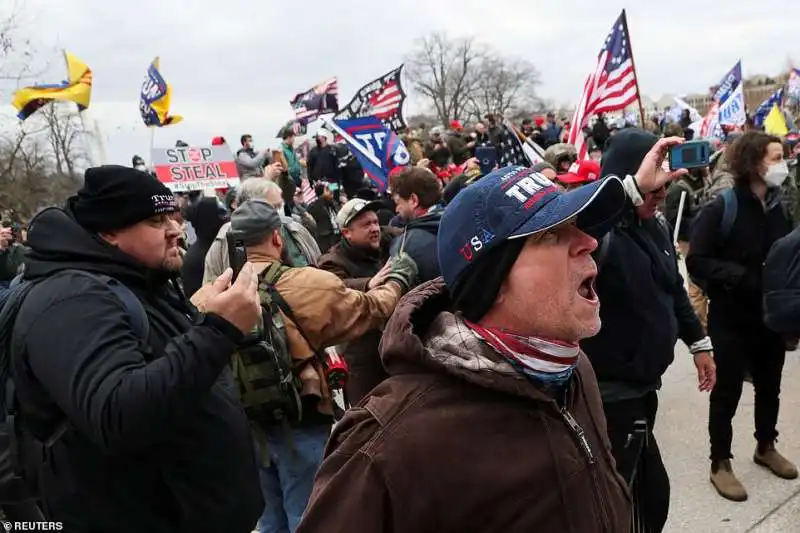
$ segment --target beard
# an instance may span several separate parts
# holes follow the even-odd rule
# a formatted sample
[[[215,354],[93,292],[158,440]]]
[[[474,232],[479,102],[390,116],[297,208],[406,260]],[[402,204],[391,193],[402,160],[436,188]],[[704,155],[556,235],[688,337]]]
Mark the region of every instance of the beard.
[[[179,247],[177,246],[168,249],[166,254],[160,265],[160,270],[170,273],[175,273],[180,272],[183,264],[183,257]]]

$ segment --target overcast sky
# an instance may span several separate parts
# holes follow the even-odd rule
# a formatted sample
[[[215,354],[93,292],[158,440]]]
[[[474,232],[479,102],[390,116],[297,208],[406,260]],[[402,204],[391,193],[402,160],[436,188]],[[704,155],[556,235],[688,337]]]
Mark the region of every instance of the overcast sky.
[[[575,102],[610,27],[626,3],[618,0],[435,0],[400,0],[383,4],[366,0],[303,0],[295,2],[243,0],[137,0],[131,3],[102,0],[17,0],[21,7],[20,36],[30,39],[39,52],[38,61],[46,57],[53,65],[51,83],[64,78],[57,50],[65,47],[92,67],[94,80],[91,116],[104,136],[109,162],[129,164],[133,153],[147,157],[149,134],[138,115],[138,95],[145,70],[155,55],[161,56],[161,72],[173,87],[172,112],[186,117],[183,123],[156,131],[156,146],[172,145],[178,137],[192,144],[207,144],[212,136],[223,135],[236,145],[241,132],[253,133],[258,147],[276,146],[275,132],[293,115],[287,101],[295,94],[329,77],[338,76],[342,106],[362,84],[400,64],[416,39],[433,31],[445,31],[454,36],[472,35],[503,53],[532,61],[542,75],[538,94],[559,103]],[[655,99],[666,93],[702,92],[718,81],[741,56],[745,75],[775,74],[787,68],[790,49],[796,44],[800,0],[671,0],[667,2],[627,2],[631,39],[642,92]],[[406,102],[406,116],[422,111],[418,99]],[[8,12],[9,0],[0,0],[0,16]],[[0,92],[7,101],[11,88],[5,85]],[[9,105],[2,116],[14,114]]]

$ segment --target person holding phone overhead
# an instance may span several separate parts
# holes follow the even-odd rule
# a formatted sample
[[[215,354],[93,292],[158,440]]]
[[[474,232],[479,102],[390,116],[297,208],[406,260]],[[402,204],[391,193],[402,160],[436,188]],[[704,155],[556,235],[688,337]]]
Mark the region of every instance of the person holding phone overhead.
[[[675,176],[660,169],[669,141],[664,139],[647,156],[634,177],[604,179],[563,194],[554,183],[527,168],[512,166],[497,170],[461,191],[444,211],[436,244],[443,277],[421,285],[404,297],[387,324],[381,344],[381,357],[389,376],[355,407],[348,411],[332,433],[309,505],[297,533],[519,533],[628,533],[631,521],[630,495],[616,470],[607,436],[601,398],[592,368],[577,343],[601,330],[600,303],[593,287],[597,270],[591,255],[601,237],[623,212],[629,194],[657,190]]]

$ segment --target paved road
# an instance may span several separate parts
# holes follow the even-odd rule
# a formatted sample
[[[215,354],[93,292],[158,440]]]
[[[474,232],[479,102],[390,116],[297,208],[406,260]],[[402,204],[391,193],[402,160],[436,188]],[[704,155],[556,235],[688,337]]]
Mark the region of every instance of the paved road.
[[[664,378],[656,429],[656,435],[671,479],[672,491],[670,517],[666,530],[670,533],[800,533],[800,480],[790,481],[781,480],[751,462],[755,444],[753,437],[753,388],[746,383],[734,424],[734,468],[749,492],[749,501],[742,503],[732,503],[718,496],[708,480],[709,471],[707,422],[708,414],[708,395],[698,392],[695,369],[686,348],[679,342],[676,348],[676,359]],[[780,436],[778,446],[782,453],[795,462],[800,462],[800,352],[790,352],[787,357],[783,378],[783,388],[779,427]]]

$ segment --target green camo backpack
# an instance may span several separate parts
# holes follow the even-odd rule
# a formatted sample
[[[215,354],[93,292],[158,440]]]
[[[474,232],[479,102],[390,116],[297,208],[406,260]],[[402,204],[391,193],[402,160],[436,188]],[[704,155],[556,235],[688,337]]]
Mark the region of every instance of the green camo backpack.
[[[302,417],[302,407],[300,395],[300,381],[295,372],[287,340],[285,324],[277,305],[271,296],[271,288],[284,272],[292,268],[275,261],[259,278],[259,293],[261,298],[262,320],[235,352],[232,361],[233,374],[248,420],[261,426],[282,425],[298,423]]]

